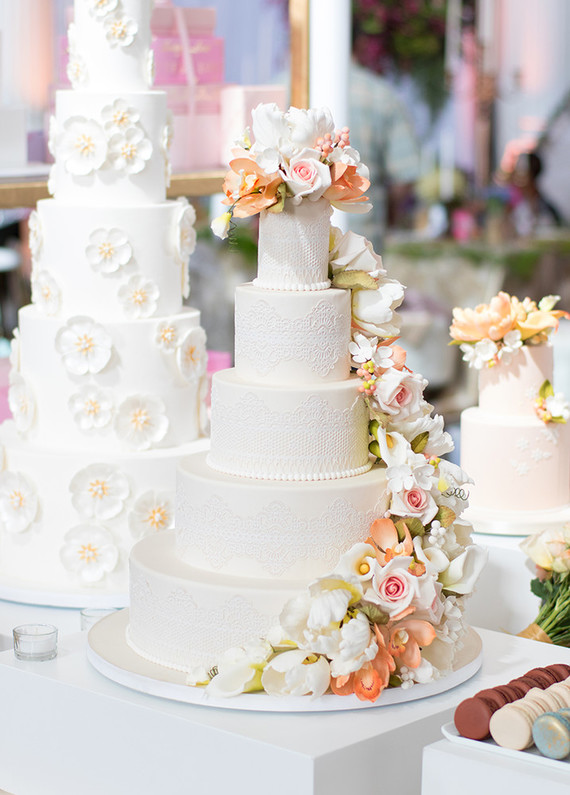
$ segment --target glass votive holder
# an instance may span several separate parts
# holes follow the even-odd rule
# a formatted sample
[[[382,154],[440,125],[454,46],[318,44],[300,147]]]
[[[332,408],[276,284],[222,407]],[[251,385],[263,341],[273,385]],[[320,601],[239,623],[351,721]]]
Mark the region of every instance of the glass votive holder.
[[[80,621],[81,631],[88,630],[101,619],[110,614],[116,612],[116,608],[84,608],[80,610]]]
[[[20,660],[33,661],[40,661],[51,660],[57,656],[57,646],[58,630],[56,626],[45,624],[26,624],[18,626],[13,629],[14,651],[16,658]]]

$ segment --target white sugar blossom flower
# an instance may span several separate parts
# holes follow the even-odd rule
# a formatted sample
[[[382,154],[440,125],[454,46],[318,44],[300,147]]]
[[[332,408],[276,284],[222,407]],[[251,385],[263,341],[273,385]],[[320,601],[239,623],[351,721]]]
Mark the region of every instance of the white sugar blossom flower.
[[[68,172],[77,176],[84,176],[90,174],[100,168],[107,159],[107,140],[104,130],[96,121],[79,116],[72,116],[64,124],[58,154],[59,158],[63,163]]]
[[[355,577],[362,582],[371,579],[373,575],[375,566],[375,549],[370,545],[362,542],[355,544],[346,552],[341,557],[335,569],[336,573],[342,576]]]
[[[65,367],[71,374],[78,375],[101,372],[107,365],[111,358],[113,347],[111,336],[102,325],[97,323],[89,317],[78,316],[69,319],[66,325],[62,327],[56,335],[55,344],[56,349],[62,357]]]
[[[138,27],[134,19],[125,15],[120,16],[107,17],[104,22],[105,33],[107,40],[111,47],[127,47],[132,44],[138,31]]]
[[[429,435],[426,445],[421,452],[427,456],[441,456],[453,450],[454,446],[453,440],[450,434],[444,430],[444,418],[440,415],[436,415],[432,416],[428,414],[418,418],[401,421],[395,420],[391,422],[390,429],[402,434],[408,442],[412,442],[419,435],[427,432]]]
[[[511,362],[513,357],[519,352],[523,344],[520,331],[516,329],[508,332],[503,338],[502,345],[499,349],[497,355],[498,359],[507,365]]]
[[[366,335],[388,338],[399,335],[399,317],[395,311],[403,301],[404,295],[404,286],[396,280],[390,279],[385,279],[379,282],[378,290],[361,289],[352,291],[352,311],[353,323],[357,330]]]
[[[118,4],[118,0],[87,0],[90,13],[94,16],[103,18],[110,12],[116,9]]]
[[[115,429],[118,437],[130,445],[133,449],[144,450],[149,448],[164,439],[168,430],[169,424],[164,403],[159,397],[148,396],[133,396],[128,398],[118,407],[115,419]]]
[[[467,362],[469,366],[479,370],[493,363],[498,352],[498,347],[495,342],[490,339],[483,339],[474,344],[464,343],[459,346],[463,354],[463,361]]]
[[[570,405],[566,400],[564,395],[562,392],[558,392],[553,395],[546,397],[544,401],[544,410],[552,417],[561,420],[565,423],[570,419]]]
[[[306,651],[295,649],[277,655],[269,661],[262,672],[261,683],[264,689],[269,695],[278,696],[301,696],[310,695],[311,699],[317,698],[324,694],[328,688],[330,681],[330,665],[325,657],[311,654],[307,655]]]
[[[132,319],[151,317],[156,311],[159,294],[159,287],[152,281],[139,274],[134,274],[129,278],[128,282],[120,287],[118,293],[118,298],[123,307],[124,312],[127,318]]]
[[[130,531],[134,537],[139,538],[152,533],[170,529],[174,526],[174,502],[171,494],[148,491],[137,499],[128,517]]]
[[[19,473],[5,471],[0,474],[0,520],[5,530],[10,533],[20,533],[26,531],[35,520],[38,510],[38,500],[35,488],[25,476]]]
[[[166,122],[163,128],[161,139],[161,143],[165,156],[168,156],[169,151],[172,145],[173,137],[173,114],[170,108],[167,109]]]
[[[75,89],[79,88],[87,83],[88,74],[85,62],[80,56],[70,53],[70,57],[66,69],[67,76],[73,88]]]
[[[78,392],[71,396],[68,403],[69,409],[78,427],[83,431],[102,428],[108,425],[111,419],[113,410],[113,402],[109,393],[94,385],[87,384],[81,387]]]
[[[194,226],[196,221],[196,212],[193,206],[184,198],[179,198],[178,201],[181,209],[178,221],[179,231],[179,235],[178,248],[180,257],[184,263],[195,250],[197,237]]]
[[[129,495],[130,490],[128,481],[125,475],[115,467],[101,463],[90,465],[79,471],[73,478],[69,487],[72,497],[72,504],[82,518],[88,519],[93,518],[104,521],[112,518],[120,514]]]
[[[54,163],[49,170],[47,182],[47,189],[50,196],[54,196],[56,192],[57,186],[57,167]]]
[[[113,134],[109,140],[109,156],[112,166],[118,171],[122,171],[130,175],[141,172],[152,155],[153,147],[149,139],[145,137],[144,131],[139,126],[132,126],[123,131]]]
[[[361,612],[357,612],[355,616],[342,624],[340,628],[340,637],[339,648],[331,657],[331,674],[335,677],[344,676],[360,669],[367,662],[373,659],[379,650],[374,634],[371,629],[368,618]]]
[[[51,155],[55,158],[59,137],[59,128],[56,117],[52,114],[49,119],[49,127],[47,147]]]
[[[232,216],[230,212],[226,212],[221,215],[213,219],[210,226],[214,235],[223,240],[227,239],[230,227]]]
[[[110,135],[119,132],[123,132],[127,129],[136,125],[140,119],[140,113],[134,108],[128,105],[126,101],[122,99],[116,99],[113,104],[105,106],[102,110],[101,114],[105,131]]]
[[[378,337],[369,338],[362,334],[355,332],[353,336],[353,340],[349,343],[349,352],[351,353],[353,365],[358,367],[359,365],[372,360],[376,351],[378,344]]]
[[[177,363],[180,372],[184,379],[191,383],[198,382],[201,376],[205,374],[207,365],[206,335],[204,331],[201,327],[196,327],[187,332],[176,351]]]
[[[87,260],[95,272],[106,274],[116,272],[120,267],[127,264],[132,259],[132,248],[127,236],[124,232],[116,228],[108,229],[100,228],[91,233],[86,250]]]
[[[89,584],[100,582],[105,576],[116,568],[119,560],[119,551],[110,532],[101,526],[94,524],[81,524],[68,531],[64,537],[64,545],[60,551],[60,558],[65,568],[78,575],[84,583]]]
[[[29,430],[33,423],[35,415],[35,400],[32,392],[29,386],[23,378],[18,373],[11,376],[8,396],[9,406],[17,428],[21,432],[25,432]]]
[[[31,281],[32,295],[32,301],[38,308],[42,312],[48,316],[53,316],[58,314],[61,304],[61,291],[54,277],[46,270],[41,270],[33,273]]]
[[[218,674],[212,678],[205,691],[212,697],[229,697],[248,692],[258,691],[262,689],[261,680],[261,672],[273,654],[273,648],[265,641],[261,640],[243,646],[226,650],[217,664]]]
[[[333,238],[332,247],[329,256],[329,264],[334,276],[343,271],[349,271],[353,270],[366,271],[374,280],[387,275],[382,263],[382,258],[374,252],[372,245],[366,238],[353,232],[349,231],[343,234],[341,230],[336,227],[331,227]]]
[[[43,235],[41,221],[40,217],[37,211],[33,210],[30,215],[28,220],[29,240],[29,246],[33,261],[34,260],[38,259],[41,253],[43,241]]]
[[[174,353],[178,344],[180,335],[179,329],[177,325],[174,321],[163,321],[158,325],[155,338],[156,342],[160,349],[167,353]]]
[[[146,70],[147,84],[150,89],[154,85],[155,73],[155,67],[154,50],[150,49],[147,55],[146,66]]]

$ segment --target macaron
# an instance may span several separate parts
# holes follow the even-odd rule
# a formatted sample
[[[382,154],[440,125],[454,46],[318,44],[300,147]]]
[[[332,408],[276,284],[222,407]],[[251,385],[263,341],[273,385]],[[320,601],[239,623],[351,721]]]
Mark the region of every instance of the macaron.
[[[508,704],[494,713],[491,718],[489,727],[492,738],[499,746],[515,750],[522,750],[532,745],[532,728],[534,719],[527,708],[520,708],[521,700],[512,704]]]
[[[556,675],[559,681],[566,678],[570,677],[570,665],[562,663],[555,664],[551,664],[545,668],[550,671],[555,675]]]
[[[482,690],[476,693],[474,697],[477,698],[481,698],[486,701],[494,709],[498,709],[511,701],[502,690],[501,686],[494,688],[490,688]]]
[[[547,711],[533,722],[532,733],[534,742],[539,751],[545,756],[555,759],[565,759],[570,753],[570,720],[558,711]]]
[[[559,681],[555,675],[545,669],[535,668],[527,672],[525,676],[535,681],[538,686],[545,688],[558,681]]]
[[[489,734],[489,725],[491,717],[499,708],[491,706],[489,702],[481,698],[473,697],[461,702],[457,707],[454,714],[454,720],[455,726],[460,735],[467,738],[477,740],[485,739]]]

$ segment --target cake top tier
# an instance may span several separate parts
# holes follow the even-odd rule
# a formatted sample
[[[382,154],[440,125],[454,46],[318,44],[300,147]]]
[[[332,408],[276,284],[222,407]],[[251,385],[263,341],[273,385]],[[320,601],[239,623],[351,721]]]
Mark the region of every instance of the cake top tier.
[[[151,49],[151,32],[150,23],[153,0],[74,0],[74,22],[70,24],[68,32],[69,48],[68,76],[74,89],[80,91],[146,91],[153,83],[153,53]]]

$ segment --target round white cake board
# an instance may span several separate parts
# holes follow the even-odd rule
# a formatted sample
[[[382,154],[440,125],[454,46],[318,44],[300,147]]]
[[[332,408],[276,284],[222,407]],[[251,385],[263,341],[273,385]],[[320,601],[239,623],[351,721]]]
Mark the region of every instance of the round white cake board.
[[[462,513],[462,518],[471,523],[475,532],[488,535],[509,536],[528,536],[546,529],[555,528],[560,528],[570,520],[570,505],[561,508],[538,511],[502,512],[470,506]]]
[[[77,608],[122,608],[127,606],[129,602],[129,592],[115,593],[102,592],[95,589],[80,589],[76,591],[60,591],[23,586],[21,582],[13,584],[5,580],[0,580],[0,599],[17,603],[50,607]]]
[[[383,691],[377,702],[373,703],[360,701],[355,695],[341,696],[326,694],[314,700],[307,697],[275,697],[262,692],[245,694],[226,699],[212,698],[203,687],[191,687],[186,684],[186,674],[148,661],[136,654],[126,643],[125,636],[130,612],[126,609],[102,618],[89,630],[87,654],[89,662],[102,674],[113,681],[134,690],[172,700],[211,707],[257,711],[286,712],[314,712],[350,710],[393,705],[420,699],[447,691],[471,678],[480,668],[482,661],[482,643],[478,634],[470,627],[452,673],[441,679],[425,684],[416,684],[409,689],[391,688]]]

